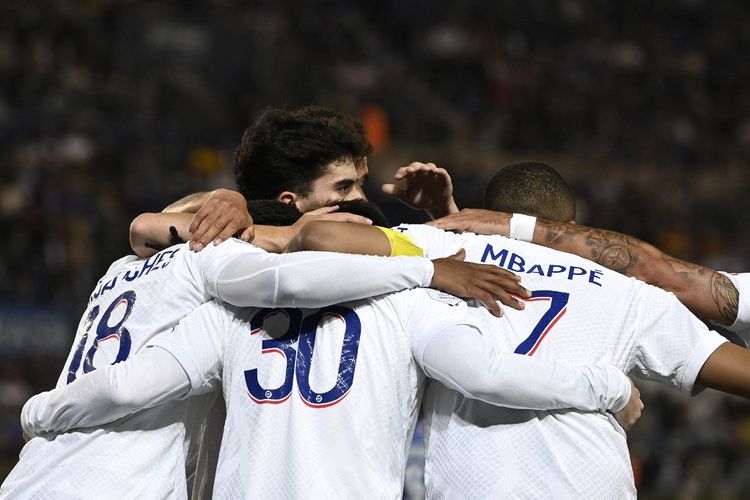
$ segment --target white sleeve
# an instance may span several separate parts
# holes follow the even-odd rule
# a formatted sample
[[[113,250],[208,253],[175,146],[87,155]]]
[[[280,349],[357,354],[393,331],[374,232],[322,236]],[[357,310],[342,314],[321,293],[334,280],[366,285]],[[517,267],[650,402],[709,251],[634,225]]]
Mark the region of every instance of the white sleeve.
[[[454,254],[463,247],[463,239],[460,235],[429,226],[414,224],[402,224],[391,229],[402,233],[410,238],[414,244],[422,248],[425,256],[432,259],[447,257]]]
[[[177,360],[188,377],[190,384],[189,396],[210,392],[220,387],[225,341],[232,331],[236,311],[212,300],[200,306],[188,314],[171,330],[157,335],[148,342],[148,346],[157,346],[167,351]]]
[[[631,385],[627,377],[615,367],[607,365],[570,366],[517,354],[500,352],[490,340],[482,336],[478,330],[468,325],[454,325],[423,337],[416,349],[415,357],[427,375],[470,398],[509,408],[543,410],[576,409],[586,411],[607,411],[616,412],[625,407],[630,397]]]
[[[750,273],[744,273],[732,274],[721,272],[729,278],[736,288],[739,294],[738,311],[737,317],[735,321],[732,325],[723,327],[728,330],[738,334],[749,348],[750,346]]]
[[[320,252],[300,252],[291,254],[244,254],[227,261],[218,271],[215,278],[217,298],[236,306],[316,308],[347,301],[360,299],[416,287],[429,286],[432,280],[434,267],[429,259],[418,257],[380,257]]]
[[[668,384],[686,393],[692,393],[697,376],[708,358],[718,347],[727,341],[724,337],[709,329],[688,310],[673,294],[649,285],[641,285],[636,297],[639,309],[635,335],[634,353],[634,371],[644,378]]]
[[[185,372],[175,358],[163,350],[154,348],[141,351],[130,360],[96,370],[80,377],[70,384],[32,397],[24,406],[21,413],[21,423],[24,433],[30,437],[50,432],[65,432],[75,428],[100,426],[140,410],[160,405],[184,394],[189,387],[189,382]],[[158,366],[158,376],[153,368]]]

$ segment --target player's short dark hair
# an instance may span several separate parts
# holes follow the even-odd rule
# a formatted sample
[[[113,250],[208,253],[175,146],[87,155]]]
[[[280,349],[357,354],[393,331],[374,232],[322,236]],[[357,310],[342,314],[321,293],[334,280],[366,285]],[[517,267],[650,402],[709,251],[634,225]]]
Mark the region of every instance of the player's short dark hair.
[[[248,213],[253,217],[253,224],[273,226],[286,226],[293,225],[301,217],[302,213],[292,204],[287,204],[277,200],[270,200],[251,200],[247,202]]]
[[[303,196],[309,195],[314,180],[321,176],[326,166],[334,161],[351,158],[357,166],[371,151],[362,124],[358,121],[330,109],[318,107],[307,107],[290,111],[272,108],[265,111],[255,123],[245,131],[234,157],[234,170],[238,189],[248,199],[275,199],[282,191],[291,191]]]
[[[508,165],[498,170],[490,180],[486,189],[484,201],[484,208],[496,211],[518,213],[560,221],[571,221],[575,219],[576,207],[574,193],[562,176],[548,164],[540,162],[526,161]]]
[[[366,200],[356,199],[358,200],[353,200],[333,202],[328,203],[328,206],[337,205],[339,206],[338,212],[345,212],[366,217],[370,219],[375,226],[390,227],[390,223],[385,215],[378,206],[371,202]]]

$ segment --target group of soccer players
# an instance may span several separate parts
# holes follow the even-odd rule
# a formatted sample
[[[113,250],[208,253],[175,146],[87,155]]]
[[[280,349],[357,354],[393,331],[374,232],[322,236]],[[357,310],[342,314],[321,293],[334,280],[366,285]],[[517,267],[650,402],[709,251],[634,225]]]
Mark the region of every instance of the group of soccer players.
[[[727,326],[746,340],[750,323],[747,275],[726,275],[673,259],[630,237],[574,225],[575,199],[565,181],[546,164],[522,163],[501,169],[486,188],[485,210],[457,210],[448,173],[432,164],[414,163],[395,173],[404,186],[386,185],[383,190],[438,218],[430,226],[401,225],[389,230],[370,206],[366,217],[335,210],[363,197],[369,148],[360,124],[331,110],[308,108],[295,111],[268,110],[245,134],[235,156],[237,189],[192,195],[169,206],[164,213],[139,216],[130,229],[136,255],[114,262],[93,290],[56,389],[34,396],[24,407],[20,420],[29,439],[17,465],[0,488],[1,498],[352,498],[399,498],[402,493],[406,453],[421,405],[426,421],[426,490],[429,498],[630,498],[636,495],[624,431],[639,417],[643,405],[627,374],[657,380],[689,394],[707,386],[750,398],[750,351],[730,344],[687,311]]]

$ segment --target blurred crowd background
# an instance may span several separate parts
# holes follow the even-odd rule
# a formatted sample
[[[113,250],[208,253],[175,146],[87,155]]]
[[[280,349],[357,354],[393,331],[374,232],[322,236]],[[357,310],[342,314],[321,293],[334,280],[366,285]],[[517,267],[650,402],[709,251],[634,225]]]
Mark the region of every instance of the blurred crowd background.
[[[0,281],[0,479],[14,466],[22,444],[18,413],[30,394],[53,387],[94,282],[112,260],[128,252],[127,225],[140,211],[155,211],[187,193],[232,184],[231,156],[244,129],[268,106],[324,105],[360,117],[376,150],[370,159],[372,199],[383,202],[392,222],[424,220],[422,215],[380,197],[379,185],[410,161],[432,161],[452,172],[460,207],[480,206],[484,183],[495,168],[518,159],[550,161],[572,183],[579,199],[578,222],[633,234],[678,257],[727,271],[749,271],[750,115],[750,4],[741,0],[682,0],[613,2],[608,0],[444,0],[188,1],[167,3],[106,0],[5,0],[0,3]],[[629,436],[640,498],[749,498],[750,486],[750,404],[711,393],[690,400],[647,385],[645,391],[646,414]],[[420,498],[420,459],[415,452],[407,476],[407,497]]]

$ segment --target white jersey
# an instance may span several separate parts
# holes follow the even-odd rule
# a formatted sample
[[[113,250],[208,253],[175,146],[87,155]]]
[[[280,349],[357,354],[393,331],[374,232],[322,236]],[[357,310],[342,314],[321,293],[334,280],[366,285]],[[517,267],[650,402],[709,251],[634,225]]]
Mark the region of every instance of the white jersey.
[[[200,253],[191,252],[186,245],[173,246],[146,260],[128,257],[115,262],[97,284],[78,328],[72,348],[57,384],[58,388],[72,382],[83,374],[123,361],[137,352],[158,332],[173,326],[188,313],[213,297],[237,299],[237,305],[293,305],[297,303],[325,304],[340,301],[342,295],[359,297],[428,284],[432,276],[432,264],[426,259],[382,259],[311,252],[286,255],[273,255],[245,242],[233,239],[216,246],[210,245]],[[185,498],[196,459],[195,445],[202,434],[204,420],[216,396],[210,394],[144,411],[94,430],[34,438],[22,450],[20,460],[1,487],[0,495],[4,498]],[[367,265],[373,266],[374,278],[364,283],[320,289],[317,273],[340,273],[342,278]],[[314,268],[301,279],[300,269]]]
[[[739,335],[741,339],[745,342],[746,346],[750,348],[750,273],[739,273],[735,274],[725,273],[721,273],[726,275],[732,282],[736,288],[739,294],[738,312],[736,320],[732,325],[723,327]]]
[[[423,375],[412,353],[417,351],[420,337],[411,333],[447,327],[463,318],[455,312],[467,309],[466,303],[454,297],[451,305],[429,298],[433,291],[411,291],[373,300],[346,303],[317,310],[283,309],[247,309],[230,316],[217,304],[206,304],[182,323],[183,328],[156,337],[151,342],[169,351],[185,367],[196,395],[222,384],[228,412],[214,486],[214,498],[401,498],[407,447],[418,414]],[[419,301],[407,299],[406,294],[419,294]],[[197,334],[213,330],[214,335]]]
[[[157,336],[151,342],[172,354],[188,375],[193,394],[202,394],[222,383],[228,412],[214,487],[216,498],[401,498],[408,444],[417,417],[424,376],[422,370],[468,395],[498,404],[529,408],[579,408],[599,411],[623,406],[630,393],[628,380],[615,367],[564,367],[554,363],[540,364],[525,357],[499,353],[485,341],[464,311],[471,308],[461,299],[431,290],[416,290],[363,301],[351,302],[316,310],[284,309],[249,309],[236,311],[236,316],[218,304],[206,304],[186,318],[173,331]]]
[[[32,439],[22,450],[19,462],[3,484],[0,496],[11,498],[187,498],[186,465],[189,471],[196,456],[191,451],[189,439],[197,433],[215,398],[214,394],[175,403],[140,413],[98,429]],[[204,253],[191,252],[186,245],[173,246],[144,261],[131,256],[116,261],[98,282],[77,330],[73,345],[56,387],[70,383],[83,374],[126,359],[139,350],[160,330],[173,326],[186,314],[215,295],[217,274],[224,261],[240,253],[266,253],[256,247],[233,240],[218,246],[209,245]]]
[[[574,364],[611,363],[627,373],[663,382],[689,394],[705,360],[725,339],[702,324],[669,293],[608,270],[582,258],[499,236],[457,235],[426,226],[405,225],[397,227],[433,258],[455,253],[459,248],[466,248],[466,260],[497,265],[521,275],[523,285],[534,293],[523,312],[505,308],[505,316],[513,328],[493,336],[498,346],[513,352]],[[467,398],[436,383],[429,383],[425,397],[426,487],[429,498],[628,498],[636,495],[624,432],[602,414],[499,409]],[[488,320],[486,312],[472,313],[480,323]]]

